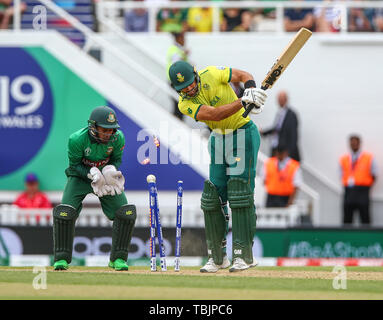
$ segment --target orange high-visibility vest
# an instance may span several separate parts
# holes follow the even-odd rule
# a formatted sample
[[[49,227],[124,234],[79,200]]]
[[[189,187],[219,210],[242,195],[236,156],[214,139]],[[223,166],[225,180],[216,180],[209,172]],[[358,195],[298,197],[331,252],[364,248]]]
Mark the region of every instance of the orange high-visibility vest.
[[[354,181],[354,185],[359,186],[371,186],[373,183],[373,177],[370,170],[372,162],[373,157],[371,153],[366,152],[362,152],[357,160],[353,166],[352,161],[351,154],[347,154],[343,155],[340,159],[340,164],[342,168],[343,175],[342,178],[342,182],[344,186],[348,186],[348,182],[351,177]]]
[[[265,186],[268,194],[275,195],[284,196],[288,196],[293,193],[295,188],[293,182],[294,176],[300,165],[298,161],[290,159],[283,170],[278,170],[278,159],[275,157],[270,157],[265,163]]]

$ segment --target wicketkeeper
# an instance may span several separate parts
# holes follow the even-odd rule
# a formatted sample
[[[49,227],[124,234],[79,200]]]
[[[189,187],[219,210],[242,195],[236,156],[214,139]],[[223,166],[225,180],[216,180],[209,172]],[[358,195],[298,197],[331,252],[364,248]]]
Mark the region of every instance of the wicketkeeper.
[[[83,199],[91,192],[99,197],[103,212],[109,220],[113,220],[112,233],[112,244],[109,267],[119,270],[128,270],[127,260],[128,252],[136,217],[136,207],[128,203],[124,191],[124,185],[125,179],[122,173],[118,169],[121,163],[125,140],[122,131],[118,130],[119,126],[114,110],[106,106],[100,106],[93,110],[88,121],[88,126],[77,131],[70,136],[68,146],[69,167],[65,171],[68,179],[64,190],[61,204],[54,208],[53,213],[54,259],[54,270],[66,270],[71,262],[72,257],[75,223],[81,211]]]
[[[251,74],[241,70],[225,67],[210,66],[198,72],[189,64],[183,61],[173,63],[169,70],[169,76],[174,87],[180,95],[178,106],[181,112],[199,121],[206,123],[212,130],[209,141],[209,151],[211,158],[209,178],[205,183],[201,201],[201,207],[204,213],[206,238],[209,258],[207,264],[200,269],[201,272],[216,272],[220,269],[227,268],[231,265],[226,253],[226,239],[229,219],[227,205],[228,200],[232,213],[233,263],[229,271],[233,272],[247,269],[257,264],[252,253],[253,238],[255,234],[256,220],[254,201],[254,193],[257,157],[260,144],[260,137],[258,129],[248,116],[245,118],[241,115],[250,104],[255,104],[255,112],[261,112],[267,95],[264,90],[256,88],[255,82]],[[238,99],[229,82],[244,82],[245,89],[242,99]]]

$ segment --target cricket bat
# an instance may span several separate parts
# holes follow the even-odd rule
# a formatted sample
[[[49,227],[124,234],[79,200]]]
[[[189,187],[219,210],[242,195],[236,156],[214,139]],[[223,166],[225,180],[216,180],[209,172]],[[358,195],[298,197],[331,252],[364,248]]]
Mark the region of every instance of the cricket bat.
[[[263,81],[261,87],[264,90],[270,89],[275,83],[286,69],[287,67],[301,49],[312,34],[312,32],[305,28],[301,28],[290,42],[286,47],[282,53],[275,62],[266,76]],[[250,104],[242,115],[245,119],[255,106],[254,104]]]

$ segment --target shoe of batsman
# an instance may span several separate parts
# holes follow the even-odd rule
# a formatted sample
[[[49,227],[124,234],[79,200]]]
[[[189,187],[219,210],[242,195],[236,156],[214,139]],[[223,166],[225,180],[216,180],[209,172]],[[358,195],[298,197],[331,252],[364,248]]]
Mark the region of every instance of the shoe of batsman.
[[[215,264],[214,260],[213,258],[209,258],[207,262],[200,270],[201,273],[215,273],[221,269],[225,269],[229,267],[230,267],[230,262],[227,256],[225,255],[223,259],[223,263],[220,265]]]
[[[121,164],[125,142],[124,135],[120,128],[115,111],[107,106],[99,106],[92,110],[88,119],[84,119],[84,126],[71,134],[68,140],[68,154],[69,166],[65,170],[67,179],[62,198],[61,204],[54,208],[53,213],[54,255],[54,270],[67,270],[72,259],[73,243],[75,231],[75,221],[81,213],[83,199],[90,193],[95,194],[100,200],[102,211],[106,218],[113,221],[112,236],[112,246],[110,264],[115,270],[128,270],[128,250],[135,223],[136,212],[134,205],[128,203],[124,190],[125,179],[119,168]]]
[[[247,263],[241,258],[235,258],[233,261],[233,263],[229,270],[229,272],[237,272],[249,269],[249,268],[257,266],[258,264],[257,260],[254,257],[253,260],[251,263]]]

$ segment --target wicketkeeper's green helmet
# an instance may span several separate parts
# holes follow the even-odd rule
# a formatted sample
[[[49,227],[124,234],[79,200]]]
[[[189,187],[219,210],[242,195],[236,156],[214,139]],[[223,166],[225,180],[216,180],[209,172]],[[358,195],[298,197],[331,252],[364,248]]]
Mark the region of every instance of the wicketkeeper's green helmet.
[[[93,110],[89,118],[88,122],[88,126],[91,136],[95,138],[98,142],[103,143],[107,143],[110,139],[107,142],[99,138],[98,133],[97,127],[101,127],[107,129],[114,129],[114,133],[111,139],[115,139],[115,134],[118,128],[120,128],[117,119],[115,112],[113,109],[107,106],[99,106]]]
[[[89,122],[91,122],[97,126],[109,129],[110,128],[117,129],[121,126],[119,126],[115,112],[113,109],[107,106],[100,106],[96,108],[92,111],[92,112],[89,119]]]
[[[181,90],[187,87],[192,84],[196,79],[198,87],[200,82],[199,77],[195,67],[184,61],[177,61],[170,66],[169,71],[169,77],[171,81],[172,86],[178,93],[182,95]]]

